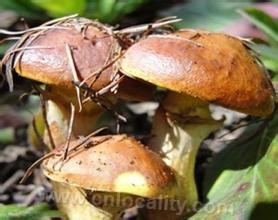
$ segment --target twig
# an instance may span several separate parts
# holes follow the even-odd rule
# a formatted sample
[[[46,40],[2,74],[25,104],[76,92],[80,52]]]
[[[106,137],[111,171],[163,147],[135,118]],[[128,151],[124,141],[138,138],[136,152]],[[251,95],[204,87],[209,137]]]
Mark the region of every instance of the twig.
[[[59,156],[63,155],[63,149],[62,152],[60,148],[56,148],[56,149],[40,158],[36,161],[28,168],[23,177],[20,181],[20,184],[24,183],[27,179],[32,173],[35,168],[41,163],[45,160],[51,157],[56,155]],[[70,152],[77,149],[84,144],[91,138],[104,130],[108,129],[106,128],[108,127],[105,127],[98,129],[90,134],[88,136],[81,140],[75,145],[69,148],[69,152]]]
[[[76,68],[73,57],[72,51],[69,45],[67,44],[65,45],[66,49],[66,52],[70,67],[73,78],[74,81],[79,82],[80,82],[79,78],[77,74]],[[77,86],[75,86],[76,91],[77,95],[77,98],[79,106],[79,112],[83,111],[82,110],[82,109],[81,92],[79,87]]]
[[[144,32],[142,36],[142,38],[145,38],[150,35],[151,32],[152,34],[152,30],[153,32],[156,28],[155,29],[151,23],[146,30]],[[156,21],[153,23],[159,23],[169,21],[175,19],[177,19],[177,16],[168,16],[170,17],[163,18]],[[175,31],[174,30],[173,27],[169,24],[163,25],[164,27],[165,30],[165,27],[171,28],[171,32]]]
[[[57,19],[47,22],[40,26],[35,28],[33,28],[19,32],[10,32],[5,30],[1,30],[3,34],[12,35],[17,35],[24,34],[20,39],[20,40],[13,45],[8,51],[8,52],[19,48],[28,40],[28,44],[24,46],[26,46],[30,45],[36,38],[46,31],[50,29],[70,29],[70,28],[54,26],[46,26],[56,23],[57,26],[59,23],[71,18],[78,16],[76,15],[72,15],[70,16],[69,16]],[[13,91],[13,78],[12,71],[13,69],[20,59],[23,53],[23,51],[21,51],[17,54],[13,53],[9,54],[5,54],[2,60],[2,66],[4,63],[6,67],[5,71],[6,79],[8,83],[10,92],[11,91]]]
[[[47,154],[40,158],[31,165],[27,170],[22,178],[19,183],[21,184],[25,182],[27,179],[32,173],[35,168],[42,162],[46,159],[47,159],[55,155],[55,153],[53,152],[51,152]]]
[[[8,38],[4,38],[0,40],[0,44],[1,44],[7,41],[19,40],[21,38],[19,37],[6,37]]]
[[[100,101],[99,102],[99,98],[98,98],[93,95],[90,96],[90,97],[92,101],[93,101],[98,104],[107,111],[112,113],[115,117],[116,119],[126,123],[127,121],[127,119],[123,116],[109,107],[104,104]]]
[[[103,67],[102,67],[98,70],[91,74],[87,77],[81,81],[80,86],[84,85],[86,82],[87,81],[93,77],[96,76],[96,77],[90,85],[89,87],[91,87],[96,81],[99,77],[101,73],[115,63],[122,55],[121,52],[120,54],[108,63],[108,62],[110,58],[108,57]]]
[[[40,98],[42,111],[42,114],[46,129],[48,134],[50,145],[50,150],[52,150],[56,148],[55,144],[51,131],[50,126],[47,119],[47,114],[45,102],[44,98],[42,94],[40,94]]]
[[[26,47],[30,45],[35,38],[37,36],[32,36],[32,32],[29,32],[21,37],[21,39],[12,46],[7,52],[4,56],[2,60],[2,66],[4,63],[6,67],[5,70],[6,79],[8,83],[10,92],[13,91],[13,78],[12,71],[16,64],[17,64],[23,53],[23,50],[20,51],[19,54],[14,53],[8,53],[10,52],[21,47],[27,40],[29,40],[28,44],[24,46]],[[31,36],[33,37],[30,41],[29,37]],[[39,33],[43,32],[44,31],[40,31]]]
[[[13,54],[11,55],[6,56],[5,54],[1,62],[1,68],[3,71],[3,66],[5,63],[5,77],[7,81],[9,87],[9,91],[12,92],[13,90],[14,85],[13,82],[13,77],[12,73],[14,58]],[[11,47],[8,51],[12,50],[12,49],[17,47],[15,46],[19,43],[14,44],[16,45],[11,46]]]
[[[49,29],[44,29],[46,30],[42,30],[34,33],[32,32],[30,32],[30,33],[23,36],[23,40],[22,38],[19,42],[19,45],[17,45],[17,48],[19,48],[25,44],[25,48],[26,47],[32,44],[33,42],[34,41],[45,32]],[[23,55],[24,50],[20,50],[18,54],[16,54],[13,64],[13,68],[15,68],[16,65],[19,61]],[[26,42],[27,40],[27,44]]]
[[[26,30],[20,31],[9,31],[4,29],[0,29],[0,34],[9,35],[20,35],[35,31],[45,30],[54,29],[70,29],[66,27],[52,26],[37,26],[39,27],[31,28]]]
[[[175,19],[179,18],[176,16],[169,16],[167,17],[161,18],[155,21],[154,23],[159,23],[172,20]]]
[[[108,85],[104,87],[95,93],[95,96],[99,96],[103,95],[108,92],[114,87],[120,83],[124,78],[125,76],[123,75],[121,76],[117,79],[113,81]]]
[[[73,14],[71,15],[62,17],[48,21],[42,24],[41,26],[47,26],[61,22],[63,22],[70,19],[74,18],[78,16],[78,14]]]
[[[66,160],[70,144],[71,134],[72,136],[73,125],[75,112],[75,108],[73,104],[71,102],[71,112],[69,124],[68,130],[66,143],[65,147],[64,152],[63,160]]]
[[[175,23],[182,21],[182,19],[171,19],[173,20],[164,21],[156,23],[152,23],[140,25],[126,28],[116,31],[114,31],[114,34],[123,34],[138,33],[143,32],[151,27],[153,29],[154,29],[167,25]]]
[[[151,38],[155,38],[159,37],[160,38],[171,39],[175,39],[185,41],[192,44],[196,45],[198,47],[204,47],[204,45],[202,45],[202,44],[192,40],[184,38],[174,35],[152,35],[148,36]]]
[[[80,87],[90,92],[90,96],[87,98],[83,100],[83,104],[89,101],[90,100],[91,100],[103,108],[107,111],[112,113],[116,118],[117,119],[121,120],[119,121],[127,122],[127,120],[124,116],[120,115],[120,114],[104,104],[104,103],[101,102],[103,101],[100,97],[96,96],[96,92],[94,91],[85,84]],[[78,84],[77,86],[79,86]]]

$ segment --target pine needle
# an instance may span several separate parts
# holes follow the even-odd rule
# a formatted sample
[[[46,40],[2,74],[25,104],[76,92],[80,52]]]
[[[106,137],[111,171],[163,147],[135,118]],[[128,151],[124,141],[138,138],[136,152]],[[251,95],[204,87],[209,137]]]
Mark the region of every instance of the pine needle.
[[[52,157],[53,156],[63,156],[63,150],[62,148],[62,152],[60,148],[56,148],[56,149],[40,158],[36,161],[28,168],[20,182],[20,184],[24,183],[32,173],[35,168],[39,165],[45,160]],[[78,142],[78,143],[71,147],[69,147],[69,152],[76,150],[80,147],[84,145],[89,139],[101,132],[107,129],[107,127],[103,127],[103,128],[98,129],[90,134],[86,137]]]
[[[76,68],[73,56],[72,51],[69,45],[67,43],[65,46],[66,48],[66,52],[70,67],[74,82],[78,82],[78,83],[80,82],[79,78],[77,74]],[[81,95],[80,87],[76,86],[75,86],[77,97],[78,102],[79,106],[79,112],[83,111],[82,110],[82,106]]]
[[[70,144],[70,140],[72,135],[73,126],[75,113],[75,108],[73,104],[71,102],[71,112],[69,124],[68,129],[67,138],[65,147],[64,151],[63,160],[66,160]]]

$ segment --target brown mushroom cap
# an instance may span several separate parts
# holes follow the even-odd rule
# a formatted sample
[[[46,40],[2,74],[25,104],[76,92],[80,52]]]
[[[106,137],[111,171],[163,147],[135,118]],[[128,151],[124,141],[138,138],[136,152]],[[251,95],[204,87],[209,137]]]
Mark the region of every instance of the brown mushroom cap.
[[[40,35],[36,32],[30,36],[22,46],[30,48],[23,51],[15,67],[18,74],[24,77],[47,84],[54,86],[59,86],[60,88],[73,89],[73,76],[71,67],[66,49],[66,45],[70,46],[77,73],[80,81],[99,71],[108,64],[116,60],[122,50],[116,38],[108,33],[106,26],[90,20],[82,18],[72,18],[66,22],[53,26],[47,30],[43,31]],[[110,84],[114,75],[118,73],[117,62],[103,70],[100,74],[90,78],[87,82],[88,86],[91,82],[95,81],[91,87],[95,90],[99,90]],[[121,83],[121,87],[126,87],[127,85],[132,84],[139,90],[142,86],[141,92],[136,94],[135,100],[149,99],[153,90],[152,87],[126,77]],[[119,93],[123,93],[123,96],[132,99],[132,91],[126,91],[126,89],[122,92],[120,87]]]
[[[66,43],[70,46],[72,51],[72,55],[80,81],[99,70],[105,65],[107,61],[112,60],[116,56],[120,49],[116,39],[105,31],[105,26],[99,26],[89,20],[81,18],[73,18],[68,21],[50,28],[33,39],[39,33],[35,33],[29,37],[23,46],[34,47],[47,47],[45,48],[38,48],[25,50],[16,66],[16,70],[21,76],[35,80],[46,84],[55,85],[68,88],[73,87],[72,83],[73,77],[71,68],[70,68],[68,56],[66,52]],[[109,83],[113,66],[112,66],[105,70],[104,70],[93,87],[97,90],[102,88]]]
[[[121,68],[122,72],[132,77],[138,78],[179,93],[188,94],[199,99],[256,116],[266,116],[273,112],[274,106],[274,95],[272,86],[263,69],[242,41],[237,38],[220,33],[211,33],[203,31],[186,30],[182,30],[172,34],[160,36],[160,35],[151,36],[144,40],[140,41],[129,48],[126,52],[121,62]]]
[[[152,198],[173,196],[176,185],[176,181],[175,176],[171,168],[166,165],[159,156],[147,149],[140,143],[133,138],[123,135],[115,135],[108,138],[104,136],[91,138],[87,143],[87,147],[73,152],[69,155],[70,159],[68,159],[61,165],[62,161],[60,156],[54,156],[50,158],[43,163],[43,167],[45,175],[54,181],[61,182],[89,190],[97,191],[125,193],[145,197]],[[77,143],[76,141],[71,143],[71,146]],[[103,138],[108,139],[102,142]]]

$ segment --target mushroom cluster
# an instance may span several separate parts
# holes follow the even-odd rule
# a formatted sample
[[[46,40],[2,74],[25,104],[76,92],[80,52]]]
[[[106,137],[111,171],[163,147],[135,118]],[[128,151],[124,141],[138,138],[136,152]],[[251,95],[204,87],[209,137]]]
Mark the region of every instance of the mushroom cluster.
[[[164,161],[176,171],[178,184],[178,195],[181,200],[185,200],[190,207],[198,200],[194,177],[194,171],[196,155],[201,142],[212,132],[218,129],[222,125],[221,121],[216,121],[211,115],[209,108],[209,102],[254,116],[263,117],[270,116],[274,109],[274,93],[272,85],[264,69],[245,43],[238,38],[220,33],[214,33],[197,30],[184,29],[167,35],[152,35],[129,48],[121,62],[121,71],[134,78],[138,78],[167,89],[168,91],[154,118],[152,132],[153,136],[148,143],[154,151],[160,154]]]
[[[198,199],[194,178],[194,171],[196,155],[201,142],[212,132],[221,127],[223,121],[218,121],[213,118],[209,109],[211,103],[258,117],[268,117],[274,111],[274,92],[270,81],[263,67],[243,40],[228,35],[188,29],[174,31],[150,30],[150,25],[122,31],[114,31],[114,28],[85,18],[69,17],[44,24],[25,33],[21,38],[7,53],[2,61],[9,83],[12,88],[11,74],[12,68],[21,76],[38,83],[36,87],[45,102],[44,122],[43,138],[49,147],[50,152],[44,157],[42,166],[43,172],[52,182],[54,190],[62,196],[71,195],[67,202],[57,201],[58,206],[71,220],[80,219],[117,219],[125,209],[151,201],[163,201],[170,199],[186,204],[187,210],[170,210],[166,205],[164,210],[150,210],[142,208],[141,215],[146,219],[180,219]],[[154,100],[155,88],[163,88],[165,93],[154,116],[151,134],[147,142],[147,147],[130,135],[110,134],[96,136],[90,135],[98,126],[97,121],[105,110],[111,110],[120,99],[128,101],[145,101]],[[172,21],[155,24],[160,28]],[[124,119],[112,110],[117,120]],[[130,198],[132,203],[125,204]]]

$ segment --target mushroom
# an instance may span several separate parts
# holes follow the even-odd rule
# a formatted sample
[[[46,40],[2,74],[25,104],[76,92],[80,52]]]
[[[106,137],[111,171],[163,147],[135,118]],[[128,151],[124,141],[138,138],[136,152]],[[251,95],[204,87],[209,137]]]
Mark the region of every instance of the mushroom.
[[[103,102],[115,102],[116,98],[121,98],[135,100],[150,99],[152,92],[152,88],[147,85],[131,79],[127,77],[122,78],[118,70],[117,60],[121,55],[122,46],[117,38],[111,34],[112,28],[91,20],[83,18],[74,17],[46,24],[30,30],[15,44],[14,48],[7,52],[3,62],[7,64],[6,71],[9,72],[9,62],[14,62],[15,70],[20,76],[42,83],[46,85],[43,95],[47,102],[47,118],[50,126],[61,132],[66,137],[71,112],[70,103],[77,107],[82,104],[82,111],[75,111],[75,122],[73,126],[73,134],[76,136],[89,134],[95,127],[96,118],[104,111],[100,106],[91,101],[80,103],[79,95],[84,100],[82,87],[80,95],[80,89],[77,89],[73,82],[81,84],[88,89],[96,93],[97,99],[103,100]],[[61,144],[54,136],[54,141],[57,145]],[[143,92],[138,92],[141,88]],[[86,84],[82,84],[83,80]],[[116,92],[116,96],[112,94]]]
[[[190,207],[198,200],[194,177],[194,170],[196,155],[199,145],[209,134],[221,126],[221,121],[215,121],[212,117],[209,110],[209,103],[213,103],[227,108],[260,117],[268,117],[274,110],[274,94],[272,85],[259,61],[252,53],[247,44],[238,38],[220,33],[215,33],[198,30],[184,29],[168,35],[151,35],[128,48],[120,64],[122,72],[131,77],[143,80],[168,90],[167,94],[155,116],[152,131],[154,135],[148,144],[155,152],[160,153],[166,163],[178,173],[179,178],[178,183],[179,187],[178,194],[181,200],[186,200]]]
[[[42,135],[49,146],[51,143],[50,133],[55,146],[59,146],[65,143],[67,139],[72,111],[71,110],[71,104],[75,106],[73,127],[71,135],[71,139],[89,134],[98,126],[97,122],[104,109],[96,103],[91,101],[82,103],[82,110],[78,111],[76,106],[81,106],[79,96],[84,100],[89,97],[84,97],[85,91],[96,93],[97,100],[101,99],[101,102],[115,103],[120,98],[131,100],[139,100],[150,99],[153,90],[152,87],[126,77],[122,78],[121,74],[118,71],[117,59],[121,55],[122,45],[120,46],[118,39],[110,33],[112,29],[98,22],[82,18],[75,17],[66,19],[59,20],[55,23],[51,22],[38,27],[24,34],[11,50],[7,52],[3,62],[6,66],[7,76],[10,70],[9,66],[15,67],[15,71],[21,76],[43,84],[45,85],[45,89],[41,91],[43,97],[46,101],[46,118],[50,128],[42,126],[44,115],[41,113],[37,114],[35,124],[44,131]],[[54,193],[63,194],[71,190],[71,189],[56,183],[54,189]],[[34,145],[41,146],[34,135],[35,130],[29,129],[29,139]],[[73,82],[80,84],[84,81],[87,88],[77,89]]]
[[[116,219],[121,213],[125,209],[133,205],[143,203],[144,199],[165,198],[172,198],[176,193],[176,179],[172,169],[166,165],[158,155],[147,149],[139,142],[133,138],[126,135],[115,135],[113,136],[104,136],[92,137],[80,144],[80,140],[71,141],[70,145],[69,156],[67,160],[63,161],[59,152],[63,151],[63,147],[54,150],[52,156],[45,160],[42,165],[44,174],[51,179],[58,191],[57,187],[65,187],[67,191],[63,190],[62,192],[67,194],[60,195],[58,205],[61,210],[66,213],[70,220],[81,219]]]

